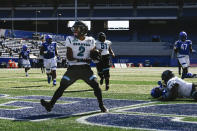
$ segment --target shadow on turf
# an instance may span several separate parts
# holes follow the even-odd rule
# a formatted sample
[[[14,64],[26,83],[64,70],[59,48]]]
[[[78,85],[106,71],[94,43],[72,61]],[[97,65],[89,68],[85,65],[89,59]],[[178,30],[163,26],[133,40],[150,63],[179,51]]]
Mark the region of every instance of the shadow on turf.
[[[29,81],[28,79],[28,82],[39,82],[46,81],[46,82],[48,81],[44,79],[42,80],[31,80]]]
[[[40,87],[44,87],[42,86],[24,86],[22,87],[10,87],[13,88],[27,88]]]
[[[84,92],[93,91],[93,89],[90,89],[86,90],[82,90],[70,91],[64,91],[64,93],[71,93],[80,92]]]
[[[48,120],[49,119],[62,119],[74,117],[81,117],[89,115],[93,115],[98,113],[102,113],[99,111],[95,111],[93,112],[82,114],[74,115],[64,116],[64,114],[49,114],[39,115],[28,117],[24,117],[17,120],[13,120],[13,122],[24,121],[38,120],[36,119],[39,118],[41,119],[44,118],[44,120],[46,116]]]
[[[166,101],[152,98],[147,98],[150,99],[152,101],[165,102],[196,102],[197,104],[197,101],[193,99],[181,99],[181,98],[173,100],[164,100]]]

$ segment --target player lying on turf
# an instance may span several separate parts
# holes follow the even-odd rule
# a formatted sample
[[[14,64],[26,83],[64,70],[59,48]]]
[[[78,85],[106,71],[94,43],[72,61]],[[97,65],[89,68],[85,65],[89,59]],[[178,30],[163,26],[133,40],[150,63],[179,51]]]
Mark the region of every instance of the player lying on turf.
[[[187,82],[175,76],[172,71],[168,70],[167,70],[163,72],[161,77],[163,82],[162,84],[159,80],[158,84],[161,86],[153,88],[151,91],[151,95],[153,98],[157,98],[161,100],[175,100],[177,98],[192,98],[196,100],[197,100],[197,92],[196,88],[197,86],[196,84]]]

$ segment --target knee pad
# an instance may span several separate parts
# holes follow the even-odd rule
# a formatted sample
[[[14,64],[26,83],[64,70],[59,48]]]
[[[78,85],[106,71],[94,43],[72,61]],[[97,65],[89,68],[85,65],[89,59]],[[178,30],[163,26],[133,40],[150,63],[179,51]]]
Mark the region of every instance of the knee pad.
[[[69,84],[70,78],[66,76],[63,76],[60,83],[60,87],[67,87]]]
[[[47,74],[51,72],[51,69],[48,69],[47,67],[46,72]]]

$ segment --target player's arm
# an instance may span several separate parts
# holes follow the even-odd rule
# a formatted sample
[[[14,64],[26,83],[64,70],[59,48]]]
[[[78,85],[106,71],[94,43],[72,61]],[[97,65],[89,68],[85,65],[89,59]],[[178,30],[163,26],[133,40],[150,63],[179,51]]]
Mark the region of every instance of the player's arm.
[[[58,56],[57,46],[55,49],[55,55]]]
[[[190,47],[190,51],[192,54],[193,50],[192,47],[192,43],[191,41],[190,45],[189,49]]]
[[[40,48],[40,55],[43,56],[44,54],[44,47],[42,45]]]
[[[67,58],[69,61],[73,61],[76,60],[73,56],[73,52],[71,48],[69,47],[67,47],[67,55],[66,53]]]
[[[115,57],[115,55],[110,45],[109,47],[109,53],[113,56],[111,57]]]
[[[177,44],[179,43],[175,42],[174,47],[174,52],[177,53],[178,53],[178,49]]]
[[[174,83],[176,84],[173,84],[171,89],[170,90],[169,99],[172,100],[176,99],[178,96],[178,88],[179,84],[178,83]]]

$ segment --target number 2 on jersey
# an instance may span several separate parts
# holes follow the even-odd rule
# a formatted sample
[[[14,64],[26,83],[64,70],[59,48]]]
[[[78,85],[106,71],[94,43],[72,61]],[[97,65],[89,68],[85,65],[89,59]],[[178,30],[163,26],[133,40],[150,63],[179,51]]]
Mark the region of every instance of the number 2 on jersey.
[[[80,46],[79,49],[79,54],[78,52],[77,56],[84,56],[85,48],[86,47]]]

